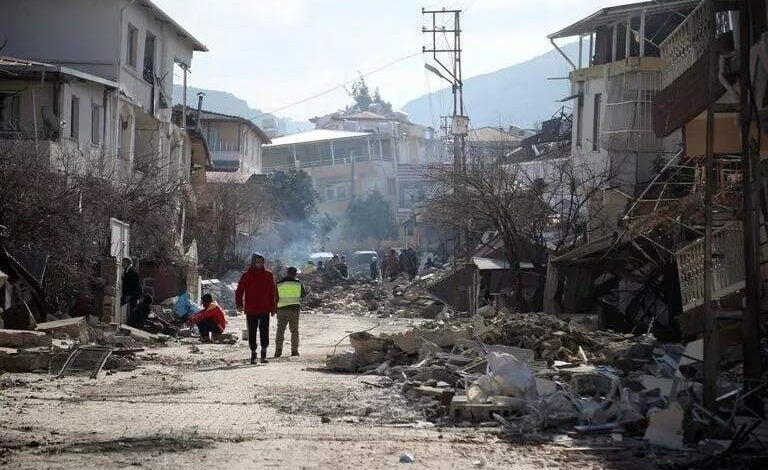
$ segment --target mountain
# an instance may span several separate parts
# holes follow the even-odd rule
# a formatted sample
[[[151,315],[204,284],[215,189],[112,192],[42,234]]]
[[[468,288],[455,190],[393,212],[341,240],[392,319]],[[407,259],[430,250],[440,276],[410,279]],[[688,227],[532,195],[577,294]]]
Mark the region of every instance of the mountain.
[[[202,91],[205,95],[203,102],[203,109],[210,111],[249,118],[262,128],[269,127],[263,120],[276,119],[278,132],[282,134],[290,134],[313,129],[315,125],[306,121],[295,121],[290,118],[280,118],[270,114],[266,114],[258,108],[251,108],[246,101],[229,92],[191,87],[187,87],[187,105],[192,108],[196,108],[198,100],[197,94]],[[182,101],[183,91],[181,86],[175,84],[173,90],[173,101],[177,103]]]
[[[491,73],[465,78],[463,87],[465,112],[470,118],[472,127],[516,125],[523,128],[532,128],[537,121],[545,120],[564,104],[554,102],[570,94],[570,84],[568,80],[547,80],[550,78],[567,76],[569,66],[563,57],[554,49],[545,54],[521,63],[507,67]],[[443,116],[452,114],[452,101],[450,86],[415,99],[405,104],[401,110],[407,113],[412,121],[425,125],[433,126]],[[578,54],[578,43],[572,43],[561,48],[575,62],[575,58]]]

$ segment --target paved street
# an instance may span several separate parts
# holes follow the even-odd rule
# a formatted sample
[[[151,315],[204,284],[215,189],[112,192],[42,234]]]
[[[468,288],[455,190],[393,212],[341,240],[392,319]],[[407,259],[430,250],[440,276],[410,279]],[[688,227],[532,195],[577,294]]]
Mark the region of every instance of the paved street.
[[[377,319],[336,315],[307,315],[302,318],[302,357],[273,360],[269,365],[246,365],[246,345],[198,345],[192,342],[146,351],[142,365],[134,371],[117,373],[96,379],[76,378],[53,379],[42,374],[16,374],[12,376],[28,383],[2,389],[2,423],[0,434],[0,464],[16,469],[63,468],[255,468],[390,468],[401,466],[399,456],[407,451],[417,459],[412,468],[605,468],[599,457],[548,446],[513,446],[491,430],[412,427],[420,418],[408,409],[397,390],[377,388],[362,382],[376,383],[379,378],[321,372],[325,355],[346,334],[376,325]],[[384,320],[378,331],[396,331],[407,326],[405,321]],[[229,320],[231,331],[238,331],[245,325],[242,317]]]

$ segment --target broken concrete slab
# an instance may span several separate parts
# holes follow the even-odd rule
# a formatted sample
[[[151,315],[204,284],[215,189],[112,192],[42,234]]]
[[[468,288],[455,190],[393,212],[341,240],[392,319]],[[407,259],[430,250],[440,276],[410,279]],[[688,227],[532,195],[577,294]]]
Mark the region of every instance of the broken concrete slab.
[[[669,449],[680,450],[685,448],[683,441],[683,430],[684,410],[678,402],[670,402],[668,408],[654,412],[649,415],[649,423],[645,433],[644,439],[653,445]]]
[[[43,332],[57,339],[64,339],[68,338],[74,340],[80,341],[82,343],[88,343],[91,338],[90,328],[85,317],[71,318],[42,323],[38,324],[35,330]]]
[[[122,324],[120,324],[118,328],[118,332],[122,335],[129,336],[135,339],[146,343],[157,342],[164,342],[168,339],[165,335],[161,335],[149,333],[145,331]]]
[[[341,354],[329,355],[326,358],[326,368],[333,371],[346,372],[355,372],[360,365],[359,359],[355,353],[351,351],[347,351]]]
[[[538,395],[542,397],[547,396],[553,394],[557,391],[557,385],[554,381],[538,377],[535,377],[536,387]]]
[[[36,331],[0,329],[0,347],[14,348],[45,347],[50,347],[52,343],[52,338],[44,332]]]
[[[672,393],[675,380],[673,379],[658,377],[645,374],[640,377],[641,383],[646,390],[650,390],[659,389],[661,396],[668,398]]]
[[[37,370],[47,370],[49,366],[51,357],[50,348],[44,347],[17,349],[0,347],[0,370],[10,372],[29,372]]]

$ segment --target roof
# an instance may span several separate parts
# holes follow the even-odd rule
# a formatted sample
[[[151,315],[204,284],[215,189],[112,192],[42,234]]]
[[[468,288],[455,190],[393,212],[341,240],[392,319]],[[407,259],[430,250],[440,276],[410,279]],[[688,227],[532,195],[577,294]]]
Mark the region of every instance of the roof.
[[[343,115],[333,116],[332,119],[345,120],[392,120],[387,117],[373,112],[367,111],[363,111],[358,113],[349,115]]]
[[[612,25],[618,22],[622,22],[626,21],[627,16],[635,13],[640,14],[644,9],[647,14],[669,13],[695,7],[702,0],[665,0],[661,1],[648,1],[603,8],[594,13],[559,31],[546,36],[550,39],[554,39],[570,37],[593,32],[599,27]]]
[[[273,147],[306,143],[324,141],[366,137],[373,133],[330,130],[324,129],[315,129],[310,131],[290,135],[274,139],[268,147]]]
[[[468,136],[468,140],[471,142],[519,142],[523,140],[522,137],[512,134],[499,128],[487,126],[488,127],[482,127],[470,130]]]
[[[24,73],[57,73],[69,76],[75,78],[100,84],[114,88],[118,88],[118,83],[114,81],[64,66],[34,61],[33,60],[4,56],[0,56],[0,70],[7,72],[12,72],[17,74]],[[3,78],[8,78],[4,74]]]
[[[268,144],[272,142],[265,132],[256,124],[252,121],[243,117],[234,115],[230,115],[207,110],[201,110],[201,121],[232,121],[244,124],[259,136],[263,143]],[[193,108],[188,108],[188,112],[192,113],[194,112]]]
[[[161,9],[150,0],[143,0],[139,3],[145,7],[150,8],[157,16],[159,21],[169,23],[177,30],[177,34],[183,38],[186,39],[192,43],[194,51],[207,52],[209,51],[207,47],[189,33],[181,26]]]

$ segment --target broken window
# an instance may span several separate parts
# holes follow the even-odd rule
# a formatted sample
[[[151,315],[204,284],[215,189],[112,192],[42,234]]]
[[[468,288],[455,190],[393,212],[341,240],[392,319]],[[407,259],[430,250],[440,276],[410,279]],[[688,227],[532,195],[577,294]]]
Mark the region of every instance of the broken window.
[[[137,63],[138,41],[138,29],[134,26],[128,23],[127,40],[127,62],[131,67],[136,68]]]
[[[144,52],[144,67],[143,72],[145,81],[152,83],[154,81],[156,40],[155,36],[149,32],[146,33]]]
[[[579,92],[577,100],[577,111],[576,134],[576,147],[582,147],[583,125],[583,119],[584,97],[584,86],[583,82],[579,84]]]
[[[92,105],[91,124],[91,142],[97,145],[101,143],[101,107],[96,105]]]
[[[79,136],[79,98],[73,95],[71,99],[70,118],[70,137],[77,140]]]
[[[0,131],[14,131],[19,129],[20,102],[18,93],[0,93]]]

